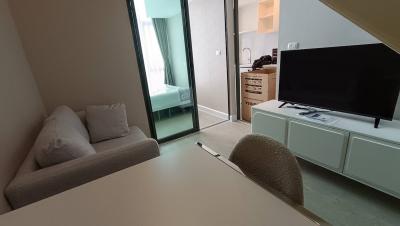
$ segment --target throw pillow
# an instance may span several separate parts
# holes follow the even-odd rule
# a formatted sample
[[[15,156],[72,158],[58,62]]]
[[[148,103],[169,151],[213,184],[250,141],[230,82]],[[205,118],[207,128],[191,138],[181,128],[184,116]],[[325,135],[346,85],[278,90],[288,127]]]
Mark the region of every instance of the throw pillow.
[[[126,112],[126,108],[125,104],[111,104],[113,105],[108,105],[88,106],[86,109],[86,118],[89,132],[92,143],[95,143],[106,140],[125,136],[129,134],[129,129]]]
[[[65,122],[62,118],[51,117],[47,119],[43,128],[35,142],[33,149],[37,163],[42,167],[46,167],[71,160],[82,157],[88,155],[96,153],[94,149],[90,144],[87,139],[83,136],[72,126]]]

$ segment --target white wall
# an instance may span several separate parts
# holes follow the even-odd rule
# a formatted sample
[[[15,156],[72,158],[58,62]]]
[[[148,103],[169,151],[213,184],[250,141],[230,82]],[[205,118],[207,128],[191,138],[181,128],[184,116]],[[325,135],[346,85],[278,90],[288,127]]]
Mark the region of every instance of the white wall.
[[[47,0],[34,1],[28,0],[12,0],[10,4],[24,47],[46,107],[50,113],[56,106],[65,104],[76,110],[84,109],[87,104],[107,104],[117,102],[126,102],[129,125],[138,125],[148,136],[150,133],[141,85],[126,2],[125,0],[99,0],[95,2],[88,0],[65,0],[61,1]]]
[[[225,30],[224,0],[192,0],[189,6],[190,21],[192,41],[194,66],[195,71],[196,85],[198,104],[221,112],[227,114],[228,112],[228,89],[226,55]],[[221,50],[221,55],[216,55],[217,50]]]
[[[6,186],[14,176],[21,163],[24,159],[35,139],[45,114],[45,110],[29,65],[16,30],[15,24],[11,16],[7,0],[0,0],[0,100],[0,189],[1,193],[0,198],[0,214],[1,214],[11,209],[3,195],[3,191]]]
[[[238,3],[239,7],[245,6],[245,5],[253,3],[257,3],[259,1],[257,0],[238,0]]]
[[[241,32],[256,31],[258,27],[258,2],[254,2],[254,3],[243,5],[245,6],[239,7],[239,21],[238,19],[239,27],[239,32]]]
[[[267,55],[272,55],[272,48],[278,48],[278,41],[279,33],[277,32],[265,34],[262,34],[254,32],[244,33],[239,35],[240,58],[240,64],[248,64],[248,55],[247,50],[243,55],[242,48],[251,48],[251,58],[253,62],[258,59],[262,56]]]
[[[362,44],[378,43],[378,40],[360,28],[319,1],[317,0],[281,0],[280,11],[279,49],[284,50],[286,49],[288,42],[300,42],[300,49],[349,45]],[[400,118],[400,99],[397,106],[397,113],[395,117]]]

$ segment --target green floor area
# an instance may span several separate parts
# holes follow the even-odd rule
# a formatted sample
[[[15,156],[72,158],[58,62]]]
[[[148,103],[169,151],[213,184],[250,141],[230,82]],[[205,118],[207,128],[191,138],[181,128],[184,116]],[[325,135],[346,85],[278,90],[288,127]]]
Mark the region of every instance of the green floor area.
[[[188,112],[189,113],[184,113],[176,114],[170,117],[166,117],[158,120],[156,120],[155,125],[158,139],[161,139],[186,130],[193,128],[192,115],[192,113]]]
[[[182,112],[164,113],[160,116],[156,114],[155,116],[156,120],[155,124],[157,133],[158,139],[161,139],[183,131],[189,130],[189,129],[193,128],[192,116],[192,112],[186,111],[188,112]],[[223,119],[199,110],[199,121],[200,129],[206,128],[223,122],[228,120],[227,119]]]

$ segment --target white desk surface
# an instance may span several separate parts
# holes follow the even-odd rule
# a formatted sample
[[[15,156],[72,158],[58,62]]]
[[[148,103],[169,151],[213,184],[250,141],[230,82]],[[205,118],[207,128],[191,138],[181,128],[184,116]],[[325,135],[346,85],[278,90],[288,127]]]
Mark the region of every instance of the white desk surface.
[[[160,157],[102,178],[33,204],[0,216],[0,225],[15,226],[131,226],[135,225],[146,226],[189,226],[193,225],[206,226],[258,226],[290,226],[321,225],[320,224],[303,214],[300,207],[295,208],[287,204],[249,180],[203,150],[197,147],[190,150],[185,150],[168,153]]]
[[[276,100],[272,100],[267,102],[266,102],[253,106],[253,110],[261,111],[294,119],[304,120],[309,122],[318,124],[338,129],[349,131],[368,136],[379,139],[382,139],[391,142],[400,144],[400,121],[393,121],[381,120],[378,129],[374,128],[374,119],[372,118],[337,112],[324,113],[338,118],[338,120],[332,124],[328,124],[314,120],[308,118],[297,114],[304,111],[287,107],[279,108],[279,106],[284,103]]]

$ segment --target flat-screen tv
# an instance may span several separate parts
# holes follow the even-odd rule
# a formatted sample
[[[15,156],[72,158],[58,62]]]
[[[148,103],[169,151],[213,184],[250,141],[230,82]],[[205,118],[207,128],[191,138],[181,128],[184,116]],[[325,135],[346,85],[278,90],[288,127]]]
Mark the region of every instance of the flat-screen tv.
[[[379,119],[383,119],[392,120],[400,90],[400,55],[383,44],[369,44],[362,45],[296,50],[281,51],[279,94],[279,100],[284,102],[309,106],[372,117]]]

